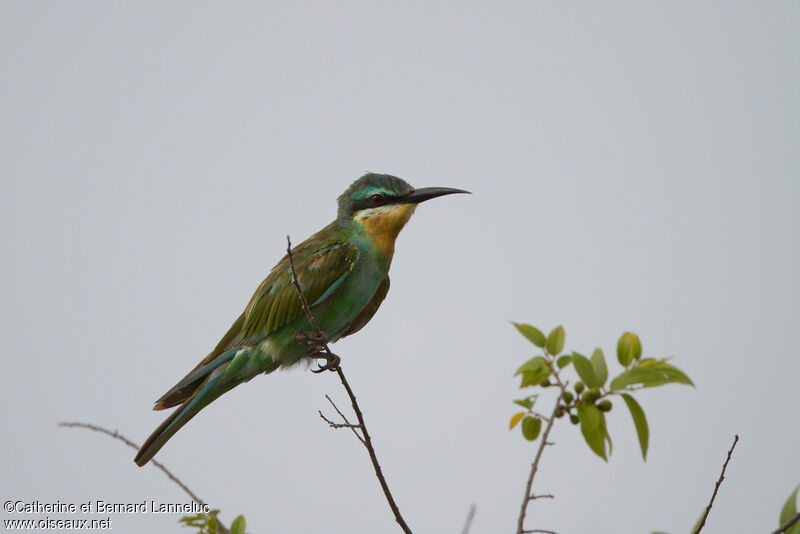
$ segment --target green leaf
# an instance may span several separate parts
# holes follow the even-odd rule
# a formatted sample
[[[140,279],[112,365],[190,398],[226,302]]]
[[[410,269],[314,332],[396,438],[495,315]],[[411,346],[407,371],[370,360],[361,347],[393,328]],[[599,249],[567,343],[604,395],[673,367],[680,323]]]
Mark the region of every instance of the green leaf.
[[[671,378],[671,381],[688,385],[694,386],[693,382],[689,378],[685,373],[676,367],[675,367],[665,362],[660,364],[657,368],[662,370],[667,376]]]
[[[529,441],[536,440],[540,432],[542,424],[542,420],[535,417],[528,416],[523,419],[522,424],[522,433],[525,438]]]
[[[637,367],[644,368],[649,368],[660,369],[668,377],[673,379],[669,381],[695,386],[694,385],[687,375],[677,368],[668,363],[668,358],[657,359],[651,358],[645,358],[638,363]]]
[[[571,363],[572,359],[572,355],[563,355],[558,358],[556,363],[559,369],[562,369]]]
[[[233,521],[230,528],[230,534],[245,534],[246,523],[243,515],[238,515]]]
[[[641,361],[639,365],[622,373],[612,380],[609,388],[613,391],[624,389],[631,385],[640,384],[644,387],[653,387],[673,382],[693,385],[692,381],[680,370],[662,360],[656,360],[648,359]]]
[[[544,347],[546,340],[544,334],[538,329],[529,324],[517,323],[512,321],[512,323],[521,334],[533,344],[539,347]]]
[[[605,445],[605,432],[603,426],[602,412],[593,405],[589,404],[580,404],[577,408],[577,414],[580,421],[581,431],[587,443],[593,452],[602,458],[607,461]]]
[[[600,387],[602,384],[595,373],[594,365],[584,356],[576,352],[572,352],[572,360],[576,371],[583,382],[589,387]]]
[[[519,422],[524,416],[526,414],[523,412],[519,412],[512,416],[510,420],[509,426],[509,430],[513,429]]]
[[[541,381],[550,376],[551,370],[547,360],[542,356],[537,356],[525,362],[515,373],[514,376],[522,374],[521,388],[529,386],[535,386],[539,385]]]
[[[635,360],[637,360],[641,357],[642,349],[641,343],[637,335],[631,332],[624,332],[618,340],[617,351],[617,356],[619,363],[626,367]]]
[[[522,366],[521,365],[515,373],[514,377],[527,371],[537,372],[541,369],[546,367],[549,371],[549,365],[546,359],[542,356],[536,356],[525,362]]]
[[[565,332],[563,326],[560,325],[551,331],[547,338],[546,345],[546,349],[549,354],[555,356],[559,354],[563,349],[565,338]]]
[[[202,528],[205,526],[207,518],[205,514],[197,514],[193,516],[184,516],[178,521],[184,523],[189,527]]]
[[[198,534],[218,534],[219,530],[219,523],[216,516],[220,513],[218,509],[213,509],[207,514],[202,512],[192,516],[183,516],[179,521],[189,527],[198,529]]]
[[[623,393],[622,396],[631,414],[636,430],[640,446],[642,453],[643,459],[645,462],[649,443],[649,430],[646,418],[643,410],[635,399],[631,395]]]
[[[610,390],[615,391],[625,389],[629,386],[639,384],[645,387],[651,387],[661,385],[670,382],[663,373],[656,369],[636,367],[623,372],[612,380],[610,384]]]
[[[522,376],[520,387],[521,388],[532,386],[539,386],[542,382],[550,376],[551,372],[549,368],[545,368],[537,372],[524,372]]]
[[[797,499],[798,491],[800,488],[800,484],[789,497],[782,508],[779,519],[779,525],[783,525],[797,514]],[[788,534],[797,534],[800,530],[800,522],[797,522],[785,532]]]
[[[514,403],[527,409],[531,409],[532,408],[534,404],[534,400],[530,398],[524,398],[526,399],[513,400]]]
[[[601,411],[600,413],[601,417],[601,428],[603,432],[604,438],[608,443],[608,455],[611,456],[613,449],[613,444],[607,429],[605,413]]]
[[[700,527],[702,522],[705,515],[705,509],[700,515],[692,528],[691,533],[693,534],[697,533],[697,532]]]
[[[608,372],[605,359],[603,352],[600,348],[596,348],[593,353],[591,358],[591,362],[594,372],[596,378],[600,385],[594,387],[602,387],[605,383],[608,377]]]

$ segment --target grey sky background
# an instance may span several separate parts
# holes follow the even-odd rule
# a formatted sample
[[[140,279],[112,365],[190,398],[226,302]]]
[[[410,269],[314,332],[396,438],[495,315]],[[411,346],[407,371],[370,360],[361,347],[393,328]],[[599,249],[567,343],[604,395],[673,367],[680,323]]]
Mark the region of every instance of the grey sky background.
[[[599,344],[613,362],[616,339],[626,329],[641,335],[646,356],[672,356],[698,387],[670,386],[638,395],[652,429],[648,462],[643,464],[629,414],[619,403],[608,417],[615,449],[608,465],[589,452],[577,428],[562,422],[543,459],[535,490],[557,498],[532,505],[529,526],[569,533],[688,532],[707,502],[734,433],[741,437],[705,532],[768,532],[776,527],[780,506],[799,481],[798,365],[800,104],[800,5],[796,2],[641,2],[379,3],[41,2],[5,1],[0,8],[0,175],[3,371],[0,497],[30,501],[188,502],[182,491],[155,469],[134,466],[133,451],[101,435],[56,427],[58,420],[81,420],[117,429],[140,443],[167,414],[150,412],[151,404],[214,346],[285,249],[286,234],[298,242],[334,219],[336,197],[365,170],[397,174],[415,185],[467,188],[475,195],[441,198],[422,205],[398,239],[389,296],[369,326],[335,346],[365,412],[377,451],[400,508],[415,532],[459,532],[471,502],[478,504],[472,534],[513,531],[534,446],[506,428],[519,392],[511,373],[534,352],[508,320],[567,329],[566,347],[586,353]],[[347,432],[328,429],[316,412],[331,413],[323,394],[348,407],[337,377],[296,369],[254,379],[216,401],[176,435],[157,456],[228,521],[244,512],[251,533],[398,532],[362,446]],[[114,532],[181,532],[177,515],[112,516]]]

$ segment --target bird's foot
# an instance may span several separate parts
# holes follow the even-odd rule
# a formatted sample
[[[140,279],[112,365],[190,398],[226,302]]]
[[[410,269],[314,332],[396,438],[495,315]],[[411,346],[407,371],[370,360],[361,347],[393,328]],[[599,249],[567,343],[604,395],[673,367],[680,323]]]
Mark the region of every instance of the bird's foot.
[[[302,331],[295,335],[295,338],[306,343],[310,346],[315,348],[319,352],[327,343],[327,337],[324,332],[310,331]]]
[[[328,370],[331,371],[337,371],[341,362],[341,358],[336,354],[326,351],[318,351],[311,355],[311,357],[317,360],[325,360],[324,364],[318,364],[317,369],[312,369],[312,373],[320,373]]]
[[[338,369],[340,362],[340,357],[330,351],[327,345],[328,341],[326,334],[324,332],[312,331],[301,331],[296,335],[296,339],[303,341],[312,349],[309,357],[316,360],[325,360],[325,364],[319,364],[317,369],[311,371],[315,373],[320,373],[327,370],[334,371]]]

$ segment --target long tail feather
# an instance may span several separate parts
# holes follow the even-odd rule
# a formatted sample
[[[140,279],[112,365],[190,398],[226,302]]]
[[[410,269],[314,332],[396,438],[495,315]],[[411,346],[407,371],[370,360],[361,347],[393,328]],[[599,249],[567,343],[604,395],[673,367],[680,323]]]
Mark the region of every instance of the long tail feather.
[[[183,404],[189,399],[194,397],[197,390],[208,376],[221,365],[226,364],[232,360],[239,348],[235,347],[222,353],[209,362],[202,361],[180,381],[155,402],[154,410],[162,410]]]
[[[200,390],[172,413],[148,438],[142,446],[134,459],[137,466],[142,466],[149,462],[153,457],[176,432],[206,406],[234,386],[214,388],[222,377],[221,375],[210,379]]]

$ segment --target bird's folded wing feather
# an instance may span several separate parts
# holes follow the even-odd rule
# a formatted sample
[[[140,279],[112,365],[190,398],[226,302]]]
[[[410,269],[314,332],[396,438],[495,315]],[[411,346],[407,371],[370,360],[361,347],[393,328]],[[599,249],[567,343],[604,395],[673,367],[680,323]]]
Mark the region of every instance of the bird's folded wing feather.
[[[177,405],[189,398],[210,373],[233,358],[237,348],[247,346],[257,342],[296,318],[302,313],[302,305],[293,282],[289,259],[286,255],[273,269],[255,293],[244,311],[213,350],[191,371],[156,402],[155,409],[163,409]],[[332,295],[355,266],[359,252],[357,247],[348,243],[338,242],[321,243],[313,237],[293,249],[292,256],[300,286],[307,301],[312,308]]]
[[[354,267],[358,258],[358,248],[348,243],[322,243],[303,243],[293,250],[292,257],[297,274],[297,280],[310,307],[317,305],[334,293]],[[241,337],[246,338],[256,335],[267,335],[293,320],[303,312],[299,296],[293,283],[290,263],[287,255],[277,264],[252,297],[244,313]]]

